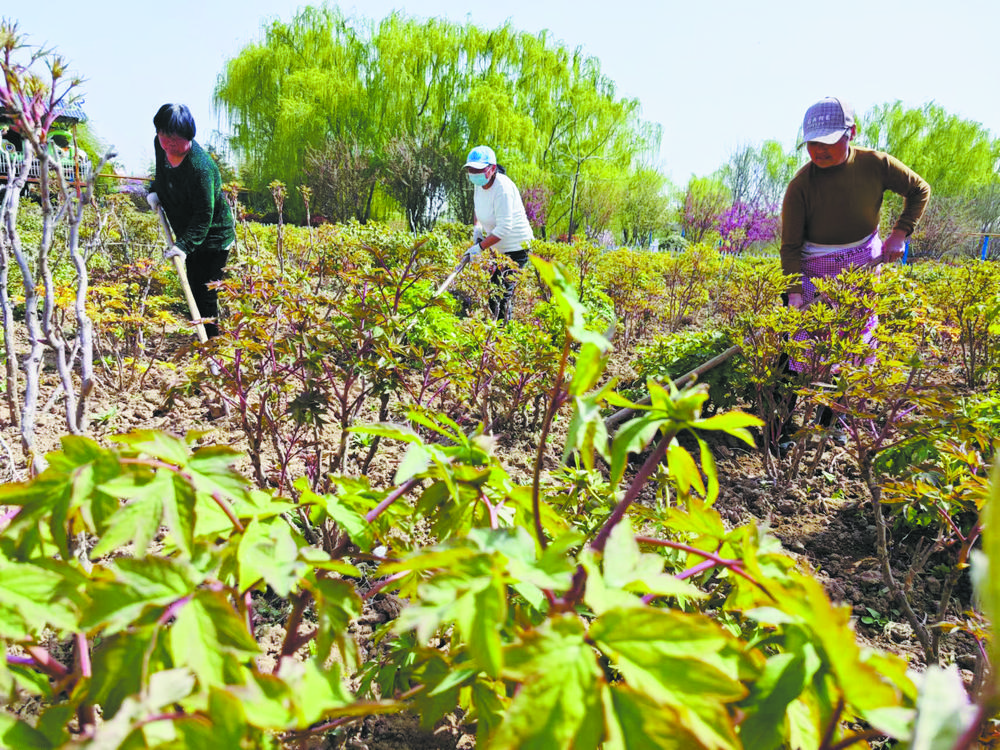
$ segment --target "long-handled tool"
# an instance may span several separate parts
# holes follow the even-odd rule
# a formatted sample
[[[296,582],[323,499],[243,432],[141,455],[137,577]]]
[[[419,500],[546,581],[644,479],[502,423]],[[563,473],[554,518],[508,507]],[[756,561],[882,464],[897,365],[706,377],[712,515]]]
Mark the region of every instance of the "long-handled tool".
[[[724,363],[739,353],[742,347],[735,344],[720,354],[678,378],[673,384],[678,388],[683,387],[694,381],[697,377]],[[605,426],[608,433],[613,433],[626,421],[636,414],[638,410],[626,407],[612,414],[605,419]],[[873,268],[889,262],[884,254],[863,265],[862,267]],[[809,302],[803,305],[800,309],[804,310],[821,301],[822,297],[816,296]],[[636,403],[641,406],[651,405],[651,395]]]
[[[437,297],[444,293],[454,282],[460,273],[469,262],[470,258],[469,254],[463,254],[461,260],[452,272],[442,283],[435,292],[432,299]]]
[[[198,338],[202,343],[208,342],[208,336],[189,283],[184,262],[181,257],[174,255],[171,259],[173,263],[189,308],[192,320],[195,324]],[[157,202],[155,207],[168,248],[174,246],[173,234],[161,205]]]
[[[182,258],[173,254],[171,258],[179,279],[183,293],[188,304],[192,320],[195,324],[198,340],[205,344],[208,340],[207,332],[187,277],[186,268]],[[162,207],[158,200],[150,200],[150,204],[157,213],[162,230],[169,249],[175,245],[173,234]],[[216,362],[209,360],[209,371],[215,376],[219,375],[220,371]],[[220,392],[221,412],[227,416],[229,413],[228,402],[222,398]]]

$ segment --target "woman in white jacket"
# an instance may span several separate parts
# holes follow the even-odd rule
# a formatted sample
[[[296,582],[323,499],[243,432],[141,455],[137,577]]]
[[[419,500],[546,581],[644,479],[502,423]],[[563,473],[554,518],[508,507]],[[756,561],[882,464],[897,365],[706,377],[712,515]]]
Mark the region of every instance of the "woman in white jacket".
[[[481,254],[484,249],[493,248],[504,253],[517,265],[519,269],[499,268],[494,270],[491,280],[494,287],[489,300],[489,307],[493,317],[506,323],[510,319],[518,271],[526,265],[528,257],[528,244],[534,238],[518,189],[498,165],[494,151],[489,146],[477,146],[471,150],[464,166],[468,178],[474,187],[475,230],[473,236],[479,240],[467,250],[466,254],[473,258]]]

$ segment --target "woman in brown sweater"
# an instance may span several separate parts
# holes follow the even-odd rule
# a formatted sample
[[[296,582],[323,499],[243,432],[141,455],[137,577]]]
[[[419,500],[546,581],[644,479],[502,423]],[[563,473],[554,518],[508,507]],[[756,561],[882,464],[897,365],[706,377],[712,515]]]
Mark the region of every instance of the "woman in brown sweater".
[[[906,239],[913,231],[929,200],[930,188],[926,181],[897,159],[885,153],[851,145],[857,133],[853,109],[841,99],[827,97],[808,108],[803,121],[803,138],[799,146],[806,145],[810,161],[798,171],[787,187],[782,206],[782,241],[780,252],[783,271],[795,278],[787,292],[788,304],[797,308],[809,303],[815,298],[814,278],[835,276],[847,268],[871,265],[877,260],[894,261],[903,256]],[[879,235],[880,214],[884,194],[888,189],[904,198],[904,209],[883,243]],[[782,454],[791,445],[790,436],[795,430],[786,416],[781,426],[777,447]],[[867,320],[862,335],[865,343],[873,345],[877,317],[873,314]],[[816,420],[820,425],[829,426],[834,413],[825,407]],[[806,368],[805,363],[792,359],[787,362],[791,370],[800,372]],[[791,413],[796,398],[792,391],[783,413]],[[800,330],[794,338],[802,342],[809,338],[808,332]]]
[[[820,276],[831,276],[848,267],[868,264],[884,255],[886,261],[894,261],[902,257],[906,239],[913,231],[928,202],[931,187],[919,175],[890,155],[850,144],[857,132],[852,108],[840,99],[826,98],[809,107],[804,118],[802,145],[806,144],[810,160],[789,183],[783,202],[781,259],[784,272],[801,278],[789,288],[789,304],[798,308],[812,300],[814,291],[811,279]],[[878,232],[883,195],[887,189],[904,197],[903,211],[885,241],[880,240]]]

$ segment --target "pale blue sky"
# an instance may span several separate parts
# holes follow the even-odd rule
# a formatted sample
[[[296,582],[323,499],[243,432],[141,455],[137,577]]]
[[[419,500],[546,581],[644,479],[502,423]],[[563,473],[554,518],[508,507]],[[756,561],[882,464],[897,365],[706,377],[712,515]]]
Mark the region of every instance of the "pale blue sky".
[[[982,123],[1000,137],[1000,101],[994,37],[1000,25],[1000,4],[992,0],[873,0],[851,3],[806,3],[799,0],[608,0],[510,0],[506,3],[445,0],[369,0],[339,3],[343,13],[378,20],[395,9],[417,18],[440,17],[493,29],[509,20],[515,28],[534,33],[547,28],[552,38],[600,59],[603,71],[617,83],[620,95],[639,98],[644,118],[662,124],[664,134],[660,167],[676,184],[683,185],[692,173],[703,175],[715,170],[740,146],[773,138],[791,148],[805,107],[823,96],[836,95],[851,100],[860,114],[873,105],[900,99],[909,107],[935,101],[951,113]],[[84,106],[99,136],[117,148],[120,160],[130,171],[143,170],[152,161],[152,115],[164,101],[184,102],[192,109],[199,127],[198,142],[207,143],[221,123],[211,107],[211,92],[224,63],[248,43],[259,40],[263,23],[276,18],[287,20],[305,3],[294,0],[171,0],[154,3],[112,0],[32,0],[0,14],[15,21],[31,43],[46,43],[65,55],[75,73],[84,77]]]

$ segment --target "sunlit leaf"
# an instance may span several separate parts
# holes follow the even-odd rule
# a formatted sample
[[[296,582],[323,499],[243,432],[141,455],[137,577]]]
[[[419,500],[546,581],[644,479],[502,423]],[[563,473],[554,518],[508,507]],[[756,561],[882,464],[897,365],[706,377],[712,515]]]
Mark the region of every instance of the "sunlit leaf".
[[[602,747],[606,750],[646,750],[653,747],[659,750],[689,750],[705,747],[694,734],[685,727],[681,718],[673,707],[658,702],[625,684],[615,684],[605,694],[605,711],[609,737]]]
[[[604,733],[603,694],[607,687],[592,649],[586,642],[582,623],[574,615],[565,615],[548,621],[538,629],[525,634],[521,642],[508,648],[505,655],[505,674],[521,684],[499,727],[488,744],[490,748],[517,750],[553,750],[598,747]]]
[[[7,748],[16,748],[20,750],[54,750],[57,746],[50,741],[45,735],[32,727],[27,723],[6,712],[0,712],[0,746]]]
[[[785,715],[790,704],[801,694],[807,683],[807,676],[803,659],[800,655],[792,653],[780,653],[769,658],[761,677],[752,685],[750,695],[743,705],[749,714],[741,725],[741,739],[746,746],[767,750],[783,747],[786,742],[783,731],[786,723]]]
[[[610,480],[613,485],[617,485],[621,480],[627,465],[629,453],[637,453],[645,449],[657,432],[667,421],[659,418],[642,416],[631,420],[625,423],[616,433],[613,441],[611,455]]]
[[[31,635],[40,632],[46,625],[65,631],[74,630],[77,624],[77,617],[74,612],[74,603],[66,598],[67,580],[55,571],[45,569],[37,565],[8,562],[0,556],[0,636],[16,640],[27,639]]]
[[[704,484],[698,467],[690,453],[675,441],[668,446],[667,455],[668,466],[671,476],[677,484],[679,492],[687,495],[693,485],[703,497],[706,493]]]
[[[117,549],[129,542],[133,542],[136,554],[144,554],[158,531],[162,521],[164,507],[162,497],[174,495],[173,475],[169,472],[164,471],[155,473],[150,481],[138,485],[127,476],[102,485],[102,490],[114,496],[130,500],[109,519],[107,531],[100,538],[90,556],[96,559]]]
[[[691,584],[664,572],[664,559],[660,555],[641,552],[628,519],[624,519],[611,530],[602,560],[603,577],[608,587],[645,594],[650,593],[662,596],[682,596],[696,598],[701,598],[705,595]]]
[[[920,692],[917,702],[917,713],[913,729],[912,750],[932,750],[955,747],[958,740],[976,718],[977,710],[970,700],[958,670],[954,665],[944,669],[932,664],[924,673],[920,681]]]
[[[594,467],[594,453],[609,459],[608,433],[598,400],[594,397],[577,397],[576,406],[567,433],[563,461],[575,452],[579,455],[584,466],[591,471]]]
[[[606,360],[600,348],[591,341],[582,345],[575,362],[574,376],[569,388],[570,395],[577,396],[583,395],[594,387],[603,373],[606,365]]]
[[[206,689],[211,685],[225,684],[234,665],[236,656],[245,657],[258,651],[257,644],[246,628],[245,624],[222,593],[199,589],[186,604],[178,609],[174,623],[168,631],[170,650],[176,665],[189,668],[198,676],[200,684]]]
[[[397,468],[393,481],[397,485],[402,484],[414,476],[424,471],[430,466],[432,459],[432,454],[426,447],[421,444],[411,444],[404,454]]]
[[[357,641],[349,629],[350,623],[362,615],[362,600],[351,581],[322,577],[316,577],[314,581],[310,576],[306,584],[314,596],[317,621],[316,645],[319,654],[328,655],[335,645],[339,650],[345,666],[349,668],[357,666]]]
[[[298,548],[285,521],[265,522],[254,520],[248,524],[239,542],[237,550],[237,558],[239,565],[239,575],[238,586],[242,592],[261,580],[265,582],[280,596],[287,597],[295,587],[298,581],[306,571],[305,566],[298,558]]]
[[[184,441],[176,437],[157,430],[140,430],[127,434],[115,436],[116,441],[135,450],[179,467],[185,466],[189,458],[190,453]]]

